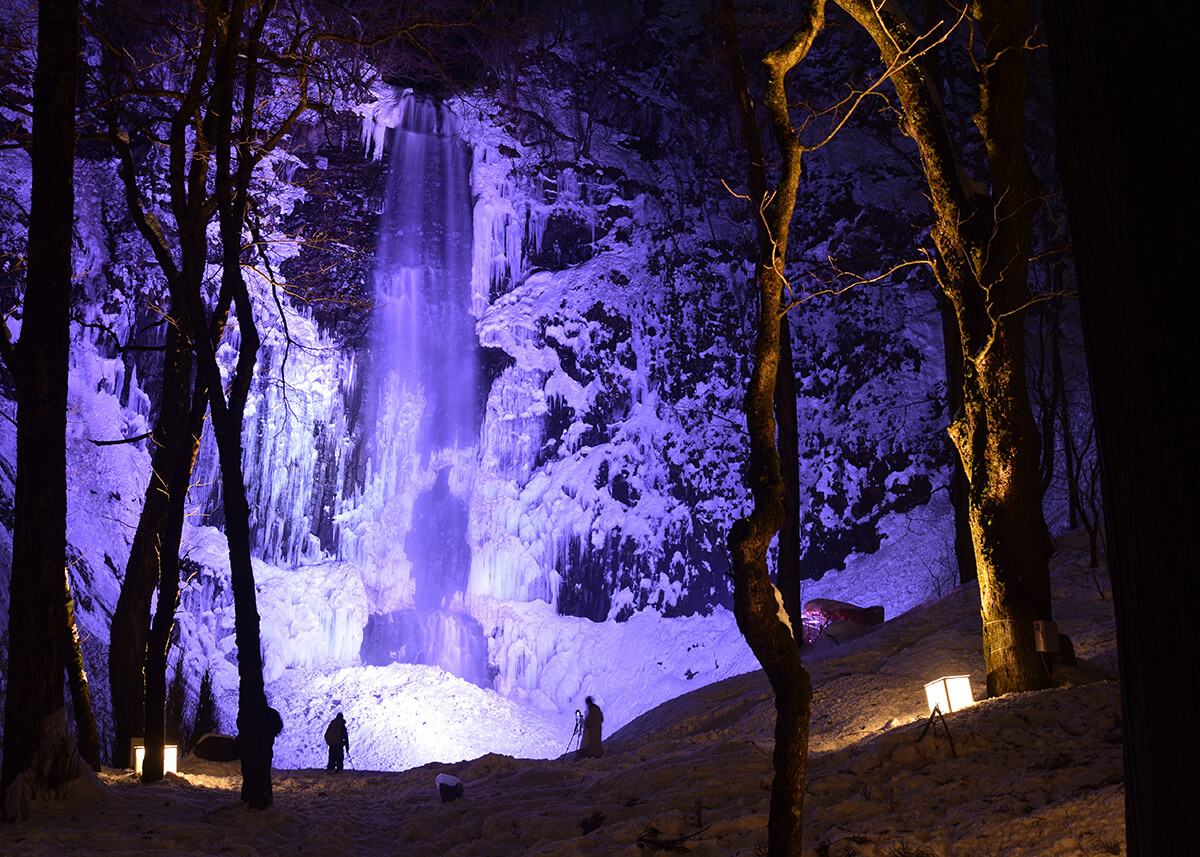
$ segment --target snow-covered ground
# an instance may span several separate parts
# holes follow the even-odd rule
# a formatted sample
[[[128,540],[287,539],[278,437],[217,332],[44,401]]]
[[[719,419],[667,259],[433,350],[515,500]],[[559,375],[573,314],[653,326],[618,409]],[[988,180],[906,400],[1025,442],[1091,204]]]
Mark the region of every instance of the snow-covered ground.
[[[449,679],[432,668],[396,666],[324,673],[290,670],[268,692],[287,725],[276,746],[275,805],[264,812],[249,811],[238,801],[238,765],[182,759],[179,773],[152,787],[138,784],[130,771],[110,770],[74,781],[64,795],[39,797],[27,822],[0,826],[0,853],[8,855],[182,854],[425,855],[608,855],[670,852],[675,843],[698,855],[755,855],[765,847],[774,716],[769,688],[758,670],[728,677],[675,697],[606,735],[604,758],[579,761],[562,755],[570,742],[574,712],[566,715]],[[922,684],[941,675],[970,673],[977,699],[984,693],[977,589],[972,585],[913,609],[856,639],[818,642],[804,655],[815,684],[805,817],[806,855],[843,857],[1123,854],[1123,770],[1113,620],[1105,574],[1090,573],[1080,541],[1067,537],[1054,561],[1055,616],[1081,659],[1076,669],[1057,668],[1055,689],[982,702],[930,725]],[[345,709],[351,732],[350,771],[326,774],[318,735],[307,726],[336,702]],[[626,669],[587,674],[588,688],[617,724],[637,688]],[[433,761],[402,771],[370,771],[382,747],[413,746]],[[616,633],[588,638],[616,664],[638,658],[633,639]],[[433,778],[446,771],[465,782],[465,799],[439,803]],[[660,650],[687,648],[686,625],[664,622]],[[732,641],[722,655],[732,663],[743,655]],[[887,574],[886,565],[870,563],[873,576]],[[844,573],[869,574],[866,561]]]

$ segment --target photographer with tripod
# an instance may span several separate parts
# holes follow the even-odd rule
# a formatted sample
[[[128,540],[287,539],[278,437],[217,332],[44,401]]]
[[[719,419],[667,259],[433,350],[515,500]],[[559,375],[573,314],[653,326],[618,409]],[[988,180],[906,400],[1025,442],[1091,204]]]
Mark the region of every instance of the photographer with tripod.
[[[586,715],[577,710],[575,731],[574,735],[578,735],[580,739],[580,745],[575,758],[600,758],[602,754],[602,731],[603,715],[601,709],[589,695],[586,699]]]

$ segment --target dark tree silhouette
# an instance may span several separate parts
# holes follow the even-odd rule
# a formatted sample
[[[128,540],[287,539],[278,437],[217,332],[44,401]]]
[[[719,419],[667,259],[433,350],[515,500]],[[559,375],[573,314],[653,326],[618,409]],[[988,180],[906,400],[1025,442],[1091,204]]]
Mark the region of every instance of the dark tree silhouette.
[[[801,571],[801,538],[799,442],[797,395],[790,323],[786,312],[780,320],[780,352],[775,391],[775,415],[777,423],[777,442],[783,482],[783,501],[784,516],[778,536],[778,554],[776,580],[787,613],[797,623],[802,614]]]
[[[118,766],[126,764],[123,756],[133,737],[147,737],[145,681],[152,676],[143,670],[150,627],[150,602],[156,586],[169,593],[173,559],[177,564],[184,500],[199,442],[197,421],[188,422],[193,386],[193,356],[191,346],[175,321],[169,321],[163,383],[152,440],[153,450],[151,472],[118,601],[112,617],[109,652],[109,672],[115,737],[113,760]],[[159,599],[160,612],[173,599]],[[154,766],[143,766],[153,772]]]
[[[1126,853],[1132,857],[1187,853],[1195,848],[1194,813],[1200,794],[1191,764],[1200,757],[1200,743],[1192,719],[1178,707],[1200,673],[1194,629],[1200,601],[1196,576],[1200,555],[1192,525],[1197,517],[1193,474],[1200,470],[1194,431],[1200,423],[1200,403],[1193,377],[1195,325],[1193,260],[1196,186],[1186,68],[1191,49],[1189,31],[1163,3],[1133,10],[1112,0],[1065,0],[1047,5],[1056,108],[1057,144],[1071,227],[1103,471],[1108,567],[1113,580],[1125,743]]]
[[[206,407],[203,388],[195,389],[194,347],[183,327],[182,314],[173,302],[168,311],[163,376],[154,431],[151,471],[122,586],[111,624],[109,670],[114,726],[113,762],[124,765],[131,738],[145,738],[144,780],[151,782],[162,777],[166,648],[171,620],[178,597],[178,555],[185,499]],[[212,45],[191,43],[191,28],[165,11],[153,22],[125,16],[117,5],[96,32],[105,40],[104,77],[98,85],[108,98],[107,131],[118,155],[129,212],[163,273],[173,300],[179,289],[200,289],[208,256],[206,232],[215,206],[205,188],[211,144],[203,131],[195,135],[195,157],[183,173],[171,172],[168,183],[170,224],[161,223],[154,204],[142,196],[138,181],[139,164],[128,127],[139,129],[134,134],[153,136],[157,124],[173,127],[196,121],[195,105],[201,102],[208,77],[177,69],[180,89],[170,101],[173,112],[155,116],[153,90],[142,92],[142,65],[155,66],[141,55],[178,56],[181,62],[194,61],[193,69],[205,64]],[[230,301],[225,297],[214,310],[208,336],[220,336]],[[160,592],[153,649],[148,648],[151,635],[150,600],[157,586]],[[181,133],[170,137],[170,147],[187,145],[187,136]],[[187,46],[180,50],[166,49],[179,40]]]
[[[63,688],[69,643],[67,589],[64,583],[66,551],[66,422],[71,262],[74,199],[75,103],[78,57],[78,0],[47,0],[38,4],[37,65],[33,84],[32,187],[25,296],[20,340],[12,347],[3,328],[5,360],[17,386],[17,460],[9,626],[9,668],[5,718],[2,784],[6,816],[13,821],[26,818],[31,788],[58,785],[72,775]]]
[[[133,152],[126,131],[114,125],[111,135],[120,156],[127,197],[138,228],[150,244],[166,276],[175,324],[195,355],[199,390],[207,401],[220,459],[226,535],[229,545],[239,672],[238,728],[242,746],[243,800],[257,809],[272,804],[270,770],[273,737],[268,722],[262,670],[261,642],[250,553],[249,513],[241,464],[242,417],[251,381],[259,341],[252,304],[241,269],[253,169],[281,141],[298,117],[309,108],[303,56],[292,66],[301,81],[300,94],[283,119],[268,132],[257,126],[257,87],[266,26],[275,5],[211,0],[197,10],[197,36],[179,107],[170,118],[168,183],[180,263],[176,265],[165,227],[140,195]],[[176,391],[172,414],[174,454],[157,476],[169,489],[161,520],[152,521],[151,572],[142,576],[160,584],[160,610],[146,636],[146,753],[143,775],[148,781],[162,776],[162,762],[165,653],[178,590],[178,528],[182,521],[182,501],[196,448],[199,401],[188,416],[183,408],[190,370],[177,341],[170,354]],[[210,307],[206,302],[203,275],[207,259],[207,228],[214,218],[218,227],[222,274],[217,299]],[[236,365],[226,387],[215,355],[231,308],[235,306],[239,334]]]

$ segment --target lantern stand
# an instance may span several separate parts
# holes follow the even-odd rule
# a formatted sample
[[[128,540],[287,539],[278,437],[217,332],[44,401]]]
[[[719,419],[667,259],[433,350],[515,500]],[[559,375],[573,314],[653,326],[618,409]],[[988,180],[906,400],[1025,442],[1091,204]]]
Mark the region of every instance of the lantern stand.
[[[939,706],[935,705],[925,726],[915,743],[919,743],[923,740],[935,721],[935,717],[940,721],[949,741],[952,754],[952,758],[957,759],[957,755],[955,745],[947,723]]]

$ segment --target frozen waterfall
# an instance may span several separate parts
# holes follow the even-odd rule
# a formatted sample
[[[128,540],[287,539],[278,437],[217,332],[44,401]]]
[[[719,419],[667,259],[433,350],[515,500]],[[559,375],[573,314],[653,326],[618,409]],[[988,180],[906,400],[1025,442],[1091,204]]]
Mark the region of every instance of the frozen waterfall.
[[[470,155],[453,115],[438,103],[409,95],[401,100],[401,123],[395,130],[390,154],[376,265],[376,376],[384,379],[385,395],[412,402],[423,409],[416,444],[424,465],[444,449],[472,447],[476,439],[476,350],[475,318],[470,314],[472,246],[472,223],[469,179]]]
[[[459,633],[424,633],[428,628],[478,628],[478,622],[457,622],[451,611],[462,610],[470,569],[466,496],[473,480],[479,435],[475,320],[471,312],[472,217],[469,179],[470,153],[453,114],[438,102],[408,94],[399,98],[397,122],[387,147],[387,174],[375,271],[376,304],[371,361],[366,365],[363,440],[357,459],[363,486],[354,508],[342,517],[355,537],[342,550],[362,565],[381,622],[415,608],[417,620],[388,623],[399,632],[419,634],[421,639],[397,640],[387,647],[399,659],[443,665],[475,682],[486,675],[486,646]]]

